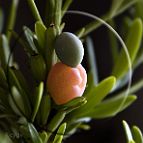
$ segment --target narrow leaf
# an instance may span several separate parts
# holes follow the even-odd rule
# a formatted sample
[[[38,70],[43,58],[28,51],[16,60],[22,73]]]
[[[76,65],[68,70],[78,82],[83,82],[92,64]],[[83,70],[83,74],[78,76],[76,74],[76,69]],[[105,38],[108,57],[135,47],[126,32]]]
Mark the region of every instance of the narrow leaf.
[[[119,48],[118,45],[118,41],[116,37],[112,32],[108,30],[109,40],[111,49],[112,59],[113,64],[115,64],[115,62],[118,56],[118,51],[119,53],[118,48]],[[109,23],[115,30],[115,27],[116,29],[115,24],[114,20],[110,20]]]
[[[123,123],[123,126],[126,134],[127,142],[130,143],[135,143],[133,139],[131,131],[129,126],[126,121],[121,122]]]
[[[35,23],[35,31],[38,41],[39,44],[42,50],[45,48],[45,43],[46,37],[45,33],[46,35],[46,29],[45,25],[44,25],[39,21]]]
[[[141,131],[137,126],[133,126],[132,131],[133,138],[136,143],[143,143],[143,136]]]
[[[20,116],[25,116],[23,114],[19,109],[14,101],[10,95],[9,98],[9,104],[12,109],[14,112],[15,113]]]
[[[41,139],[43,142],[44,143],[46,143],[47,138],[47,134],[44,130],[41,134],[40,132],[39,135]]]
[[[55,0],[55,6],[54,19],[54,23],[56,27],[59,27],[61,23],[62,15],[62,0]]]
[[[121,31],[121,35],[123,35],[123,37],[125,40],[128,34],[133,21],[130,17],[127,16],[123,18],[122,26]]]
[[[11,68],[9,68],[8,73],[8,81],[10,86],[13,87],[11,86],[16,86],[19,92],[22,96],[24,104],[25,111],[27,116],[29,117],[31,113],[31,109],[30,100],[28,94],[29,96],[28,91],[26,87],[26,84],[24,83],[25,81],[23,76],[21,75],[23,74],[19,74],[18,70]]]
[[[36,81],[43,81],[45,79],[46,73],[46,64],[44,58],[43,59],[42,55],[38,54],[33,54],[35,55],[30,56],[29,60],[30,64],[30,68],[33,75],[34,79],[36,79]]]
[[[3,143],[13,143],[9,136],[7,134],[1,133],[0,134],[0,142]]]
[[[111,76],[107,78],[102,81],[96,86],[92,89],[90,93],[88,93],[85,97],[87,98],[88,102],[85,106],[91,106],[89,105],[93,106],[92,105],[94,106],[100,103],[107,95],[108,94],[109,94],[111,90],[112,90],[116,83],[116,78],[113,76]]]
[[[86,89],[83,95],[84,96],[85,96],[89,93],[91,92],[91,91],[94,87],[93,75],[91,71],[89,71],[87,75],[87,84]]]
[[[46,42],[46,46],[47,48],[46,49],[45,56],[47,63],[48,69],[49,71],[52,65],[52,57],[53,59],[52,55],[53,57],[54,48],[54,44],[56,36],[57,35],[55,27],[49,27],[46,31],[46,40],[47,38]]]
[[[25,109],[22,96],[21,95],[15,86],[13,86],[11,90],[12,92],[12,96],[14,101],[21,112],[25,114]]]
[[[40,111],[39,115],[40,113],[41,124],[44,125],[46,124],[51,110],[51,100],[49,95],[44,95],[42,98],[40,106]]]
[[[98,72],[96,60],[96,55],[95,54],[93,42],[91,38],[89,36],[86,40],[87,48],[88,56],[88,60],[91,72],[93,76],[94,85],[96,85],[98,82]]]
[[[28,27],[24,26],[23,28],[26,39],[28,43],[32,50],[33,52],[34,50],[37,54],[37,49],[34,42],[34,34],[33,33]]]
[[[86,103],[86,98],[82,97],[78,97],[74,99],[73,99],[67,103],[56,107],[61,110],[68,110],[68,109],[80,107],[80,105],[82,105],[85,101]]]
[[[1,35],[0,38],[0,58],[1,64],[4,69],[6,69],[7,65],[9,64],[10,66],[11,63],[8,63],[9,58],[10,54],[10,48],[8,44],[8,41],[5,35]]]
[[[142,37],[142,23],[141,19],[137,18],[137,20],[136,18],[130,28],[126,42],[126,43],[128,50],[131,61],[132,62],[134,62],[135,59],[139,49],[141,43]],[[124,49],[122,49],[119,56],[118,57],[117,61],[113,69],[113,75],[117,77],[115,78],[120,78],[124,76],[124,73],[125,75],[129,67],[129,65],[126,54],[125,53]],[[139,35],[137,36],[134,35]]]
[[[142,0],[138,1],[135,5],[135,16],[138,17],[140,17],[143,21],[143,11],[142,7],[143,5],[143,1]]]
[[[76,132],[77,128],[79,128],[79,126],[83,123],[79,121],[80,122],[73,122],[69,124],[67,124],[66,132],[65,133],[67,137],[71,135]]]
[[[82,28],[78,31],[79,32],[75,34],[80,38],[83,36],[85,29],[84,27]]]
[[[62,142],[66,128],[67,124],[65,123],[63,123],[59,128],[55,137],[53,143],[62,143]]]
[[[62,32],[65,27],[65,23],[63,22],[60,26],[60,33],[62,33]]]
[[[136,96],[132,95],[129,95],[126,100],[123,106],[121,108],[121,104],[125,97],[124,95],[121,96],[113,97],[110,99],[108,99],[104,101],[95,107],[92,111],[92,112],[87,113],[87,115],[85,116],[95,118],[97,119],[110,117],[116,116],[115,115],[123,110],[129,106],[136,100]]]
[[[31,138],[32,142],[35,143],[42,143],[42,141],[36,129],[33,124],[29,123],[28,124],[28,128]]]
[[[40,21],[42,24],[42,19],[40,15],[36,5],[34,1],[35,0],[27,0],[28,3],[34,17],[36,21]]]
[[[44,84],[42,81],[36,89],[35,97],[33,98],[35,98],[34,101],[34,109],[32,115],[32,122],[34,122],[34,120],[39,109],[42,97],[44,89]]]
[[[121,1],[116,0],[112,0],[112,3],[110,13],[111,17],[113,17],[122,4],[125,0],[119,0]]]
[[[108,94],[113,88],[115,84],[116,80],[115,77],[111,76],[112,77],[109,77],[102,81],[96,86],[94,86],[90,92],[85,95],[86,99],[87,99],[87,103],[85,105],[78,109],[72,112],[70,115],[71,118],[78,118],[84,116],[86,116],[89,112],[93,110],[95,106],[101,102]]]
[[[66,0],[63,5],[62,10],[62,18],[66,12],[73,1],[74,0]]]
[[[35,52],[33,48],[30,47],[32,46],[29,46],[27,42],[17,33],[15,31],[11,31],[12,35],[15,39],[17,41],[20,43],[28,55],[29,57],[29,55],[33,55]]]
[[[65,117],[66,113],[65,111],[59,111],[52,119],[48,125],[46,126],[48,127],[47,134],[48,135],[47,140],[49,139],[52,134],[59,126],[62,122]]]
[[[54,16],[55,4],[55,0],[48,0],[47,2],[46,0],[45,13],[45,22],[47,27],[49,27],[51,23],[53,23]]]
[[[13,30],[15,23],[17,12],[17,11],[19,0],[12,0],[10,9],[7,22],[6,25],[6,35],[9,42],[11,35],[11,31],[9,30]]]

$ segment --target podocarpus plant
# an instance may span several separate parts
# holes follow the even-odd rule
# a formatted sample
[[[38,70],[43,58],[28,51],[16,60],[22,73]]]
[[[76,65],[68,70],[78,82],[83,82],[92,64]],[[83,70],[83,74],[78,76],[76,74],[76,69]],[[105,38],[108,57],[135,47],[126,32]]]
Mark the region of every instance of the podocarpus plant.
[[[46,8],[46,15],[44,21],[41,17],[34,0],[27,0],[27,2],[35,20],[34,26],[36,30],[32,31],[23,24],[23,28],[24,38],[14,31],[14,25],[18,4],[18,0],[12,0],[9,16],[7,23],[6,30],[3,32],[3,13],[1,9],[0,14],[0,60],[1,64],[0,71],[0,128],[2,132],[0,136],[0,142],[11,143],[32,143],[61,143],[63,138],[70,136],[80,128],[85,129],[90,128],[85,119],[100,119],[114,116],[123,110],[135,101],[137,97],[133,94],[143,86],[143,81],[141,80],[131,86],[128,97],[125,98],[126,91],[122,88],[126,85],[129,80],[128,75],[129,65],[124,50],[119,50],[117,39],[109,31],[110,46],[114,65],[111,75],[99,82],[98,79],[97,69],[93,50],[92,38],[88,34],[103,24],[98,21],[94,21],[86,25],[73,34],[68,32],[63,33],[66,23],[62,20],[72,1],[73,0],[47,0]],[[123,17],[123,23],[121,32],[127,46],[133,69],[137,68],[142,62],[142,55],[143,53],[141,48],[142,30],[142,18],[143,12],[142,8],[143,2],[138,0],[112,0],[111,9],[102,19],[110,22],[115,29],[114,17],[128,9],[130,17]],[[10,46],[11,37],[14,37],[16,42],[21,44],[25,51],[29,65],[32,77],[32,85],[29,85],[27,79],[19,68],[18,64],[14,59],[13,50]],[[140,143],[142,142],[142,135],[138,128],[133,128],[133,138],[129,138],[131,134],[128,129],[127,123],[123,122],[125,127],[129,143],[133,142]],[[83,57],[83,47],[81,41],[86,45],[88,57],[90,68],[85,72],[84,68],[80,64]],[[134,8],[134,13],[130,13],[130,7]],[[111,92],[113,96],[105,99]],[[86,85],[86,72],[88,76],[87,83]],[[119,88],[121,92],[114,92],[118,90]]]

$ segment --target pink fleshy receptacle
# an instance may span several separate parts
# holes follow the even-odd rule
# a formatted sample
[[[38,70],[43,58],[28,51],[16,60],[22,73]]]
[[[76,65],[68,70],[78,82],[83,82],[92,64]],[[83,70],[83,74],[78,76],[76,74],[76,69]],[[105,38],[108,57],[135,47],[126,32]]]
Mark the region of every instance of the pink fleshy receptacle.
[[[87,75],[85,70],[81,64],[80,64],[75,68],[73,68],[64,64],[60,62],[58,63],[56,63],[51,69],[48,76],[47,83],[47,87],[49,92],[51,96],[55,102],[55,103],[59,105],[64,104],[73,99],[77,97],[78,97],[82,96],[86,86],[87,80]]]

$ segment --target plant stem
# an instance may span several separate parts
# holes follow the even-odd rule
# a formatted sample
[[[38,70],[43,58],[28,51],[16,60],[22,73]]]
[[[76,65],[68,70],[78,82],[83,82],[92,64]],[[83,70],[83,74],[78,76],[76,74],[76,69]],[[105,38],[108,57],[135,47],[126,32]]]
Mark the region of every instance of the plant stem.
[[[55,23],[54,24],[59,27],[61,23],[61,14],[62,10],[61,12],[62,4],[62,0],[55,0],[55,7],[54,20]]]
[[[48,0],[46,1],[45,12],[45,19],[44,19],[47,27],[49,27],[51,23],[52,25],[53,21],[54,14],[55,6],[55,0]]]
[[[13,30],[15,22],[17,9],[18,7],[19,0],[13,0],[10,8],[8,19],[6,26],[6,36],[8,40],[9,41],[10,41],[11,35],[12,34],[10,30]]]
[[[42,19],[37,8],[35,3],[34,0],[27,0],[28,3],[31,10],[36,21],[41,21],[39,22],[43,23]]]

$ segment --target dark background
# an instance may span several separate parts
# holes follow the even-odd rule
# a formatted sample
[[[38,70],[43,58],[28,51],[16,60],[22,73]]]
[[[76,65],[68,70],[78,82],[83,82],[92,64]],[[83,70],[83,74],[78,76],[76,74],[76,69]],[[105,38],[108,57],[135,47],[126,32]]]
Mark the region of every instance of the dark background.
[[[138,95],[138,99],[134,104],[124,111],[116,116],[116,117],[109,119],[100,120],[96,120],[91,122],[91,130],[87,131],[80,131],[65,141],[63,142],[67,143],[125,143],[125,136],[123,128],[121,123],[123,119],[127,121],[130,125],[136,125],[143,129],[143,119],[142,115],[143,101],[142,93],[141,91],[136,95]],[[100,80],[104,78],[109,75],[111,70],[112,66],[108,44],[108,40],[107,29],[104,27],[102,27],[95,31],[96,32],[91,33],[92,38],[94,39],[95,51],[95,52],[97,56],[97,62],[99,70],[99,76]],[[91,13],[100,16],[105,13],[109,10],[111,4],[111,0],[87,0],[89,1],[83,0],[75,0],[71,6],[70,9],[75,10],[79,10]],[[20,33],[22,30],[22,26],[23,24],[29,26],[32,30],[33,28],[32,22],[33,23],[34,22],[28,7],[27,2],[26,0],[20,0],[19,8],[17,14],[17,20],[15,28],[16,31]],[[84,17],[67,15],[64,20],[65,21],[67,25],[65,30],[68,31],[75,31],[75,30],[89,22],[91,19]],[[5,13],[6,18],[8,13],[11,0],[0,0],[0,6],[2,6]],[[45,0],[36,0],[37,5],[42,15],[44,14],[44,6]],[[134,74],[133,80],[139,79],[139,78],[143,77],[142,73],[143,69],[143,67],[139,67],[137,71]],[[22,54],[22,50],[17,50],[17,52],[19,56],[17,58],[20,60],[24,60],[23,56],[21,56]],[[122,15],[118,17],[117,16],[116,20],[119,21]],[[85,59],[84,64],[86,67],[86,61]]]

